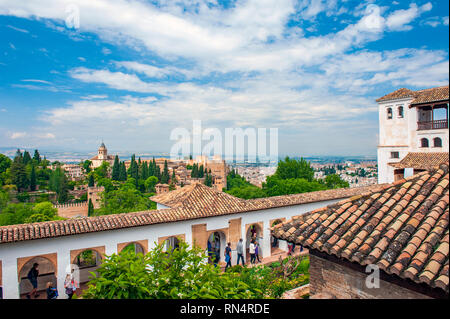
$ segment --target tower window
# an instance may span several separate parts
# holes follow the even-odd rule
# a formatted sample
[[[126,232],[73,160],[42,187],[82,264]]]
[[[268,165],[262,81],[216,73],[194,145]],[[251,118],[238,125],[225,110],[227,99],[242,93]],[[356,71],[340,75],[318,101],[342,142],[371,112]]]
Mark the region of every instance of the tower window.
[[[404,116],[404,111],[403,106],[399,106],[398,109],[398,116],[399,118],[403,118]]]
[[[437,137],[433,139],[433,143],[434,147],[442,147],[442,142],[441,138]]]
[[[425,148],[429,147],[429,143],[428,139],[424,138],[423,138],[419,141],[421,141],[421,147]]]
[[[392,119],[392,108],[388,108],[387,111],[387,119]]]
[[[396,152],[391,152],[391,158],[396,159],[400,158],[399,157],[399,152],[398,151]]]

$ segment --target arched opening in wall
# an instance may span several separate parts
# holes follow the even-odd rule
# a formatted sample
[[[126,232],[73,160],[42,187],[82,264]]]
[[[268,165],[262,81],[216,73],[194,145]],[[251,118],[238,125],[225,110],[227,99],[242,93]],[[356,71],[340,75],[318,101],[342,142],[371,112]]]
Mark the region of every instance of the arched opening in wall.
[[[136,254],[142,253],[140,254],[145,254],[144,248],[143,248],[141,244],[134,242],[129,244],[122,249],[122,252],[132,252]]]
[[[388,109],[387,107],[387,119],[392,119],[392,114],[393,116],[392,110],[393,109],[389,107]]]
[[[87,288],[87,284],[89,281],[91,276],[91,272],[97,274],[97,270],[100,266],[102,261],[102,255],[97,251],[93,249],[87,249],[77,254],[72,262],[78,269],[75,269],[76,273],[74,273],[76,289],[75,294],[78,294],[82,291]]]
[[[246,233],[246,256],[247,262],[250,261],[250,245],[252,242],[256,244],[257,242],[258,246],[258,247],[257,251],[260,259],[262,258],[262,241],[263,237],[262,236],[263,232],[262,227],[258,224],[256,223],[249,226]]]
[[[163,252],[165,252],[170,253],[179,248],[179,244],[180,242],[178,238],[174,236],[168,238],[164,241],[163,248]]]
[[[209,235],[207,245],[208,262],[212,263],[216,262],[217,263],[224,260],[224,256],[222,259],[226,246],[226,235],[221,231],[216,231],[212,233]]]
[[[399,118],[403,118],[404,116],[404,111],[403,106],[399,106],[398,109],[398,116]]]
[[[279,240],[276,238],[271,234],[271,255],[272,255],[283,252],[279,249]],[[282,220],[280,219],[276,219],[278,220],[273,221],[271,225],[271,227],[275,227],[274,226],[282,223]]]
[[[428,148],[429,146],[429,142],[427,138],[422,138],[420,141],[421,147],[424,148]]]
[[[442,139],[438,137],[437,137],[433,139],[433,146],[436,147],[442,147]]]
[[[37,256],[28,260],[19,270],[19,294],[21,299],[28,299],[27,295],[31,293],[31,299],[46,299],[46,286],[48,282],[51,282],[53,287],[57,287],[56,266],[50,259],[41,256]],[[34,288],[36,289],[36,293],[32,293]],[[32,270],[35,267],[36,271]]]

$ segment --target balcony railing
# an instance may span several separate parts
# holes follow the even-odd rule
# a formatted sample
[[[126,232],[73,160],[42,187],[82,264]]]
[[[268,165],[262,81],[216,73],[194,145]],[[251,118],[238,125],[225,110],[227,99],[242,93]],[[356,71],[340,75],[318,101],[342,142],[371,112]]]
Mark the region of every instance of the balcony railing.
[[[443,120],[428,121],[418,122],[418,130],[424,130],[443,129],[447,129],[448,127],[448,120],[445,119]]]

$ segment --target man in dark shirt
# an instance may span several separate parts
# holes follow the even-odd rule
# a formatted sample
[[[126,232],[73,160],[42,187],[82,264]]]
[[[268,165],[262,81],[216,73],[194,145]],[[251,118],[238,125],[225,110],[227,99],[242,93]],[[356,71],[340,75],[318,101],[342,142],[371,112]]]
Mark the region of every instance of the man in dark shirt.
[[[231,244],[232,243],[228,242],[227,247],[225,249],[225,257],[226,265],[225,270],[229,267],[231,267]]]
[[[32,285],[33,288],[31,292],[27,294],[27,298],[30,299],[32,294],[33,295],[35,299],[36,298],[40,295],[36,293],[37,291],[37,280],[39,273],[38,267],[39,265],[38,263],[34,263],[33,266],[28,273],[27,277]]]

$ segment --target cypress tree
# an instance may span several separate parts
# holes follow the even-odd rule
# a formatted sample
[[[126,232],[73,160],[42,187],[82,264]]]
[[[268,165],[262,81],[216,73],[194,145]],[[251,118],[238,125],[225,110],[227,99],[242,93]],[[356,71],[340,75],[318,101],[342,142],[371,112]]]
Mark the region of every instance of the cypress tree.
[[[142,167],[141,170],[141,179],[145,180],[150,176],[149,173],[149,169],[146,161],[144,161],[141,166]]]
[[[94,216],[93,215],[94,211],[94,207],[91,199],[89,199],[88,208],[88,217]]]
[[[88,187],[94,187],[95,183],[93,174],[90,174],[89,177],[88,183]]]
[[[34,152],[33,160],[34,160],[38,163],[36,164],[40,164],[41,160],[41,158],[38,150],[36,149]]]
[[[30,160],[32,160],[30,155],[28,151],[24,151],[23,158],[23,164],[26,165],[32,161]]]
[[[137,181],[136,182],[137,184],[139,177],[139,168],[137,163],[135,159],[135,155],[133,153],[131,160],[130,166],[128,170],[128,174]]]
[[[198,171],[197,164],[194,163],[191,171],[191,177],[193,178],[197,178],[198,176]]]
[[[120,168],[119,159],[117,155],[116,154],[112,170],[112,176],[111,174],[112,180],[113,180],[117,181],[121,179],[119,179],[120,172]]]
[[[199,169],[198,170],[198,177],[200,178],[204,177],[205,170],[203,165],[200,165]]]
[[[172,175],[171,182],[172,184],[176,184],[177,182],[176,178],[175,169],[172,170]]]
[[[30,177],[30,189],[31,191],[35,191],[36,189],[36,176],[35,165],[32,165]]]
[[[23,156],[19,149],[18,149],[16,153],[16,155],[10,167],[10,171],[12,182],[16,185],[18,190],[24,189],[28,187],[28,179],[26,171],[25,166],[23,163]]]
[[[119,176],[119,180],[122,181],[126,181],[127,179],[127,174],[125,164],[124,162],[121,162],[120,167]]]
[[[167,160],[165,160],[164,165],[163,174],[162,172],[161,179],[161,183],[166,184],[169,182],[169,178],[168,165]]]

